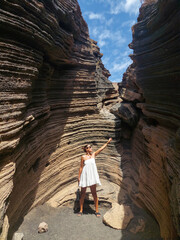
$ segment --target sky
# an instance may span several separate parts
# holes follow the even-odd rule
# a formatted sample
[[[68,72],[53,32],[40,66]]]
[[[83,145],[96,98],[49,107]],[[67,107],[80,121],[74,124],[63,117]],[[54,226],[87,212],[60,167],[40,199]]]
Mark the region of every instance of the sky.
[[[140,0],[78,0],[82,13],[83,17],[88,25],[90,37],[97,42],[101,53],[103,53],[102,61],[105,67],[110,71],[111,75],[109,78],[112,82],[121,82],[123,74],[127,68],[132,62],[128,55],[132,53],[132,50],[129,49],[128,44],[132,42],[132,37],[131,26],[136,23],[139,11],[140,4]]]

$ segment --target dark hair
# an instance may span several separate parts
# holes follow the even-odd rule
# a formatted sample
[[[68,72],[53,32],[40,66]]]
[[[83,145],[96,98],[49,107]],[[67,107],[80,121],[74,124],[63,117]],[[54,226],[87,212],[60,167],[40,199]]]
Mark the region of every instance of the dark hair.
[[[88,147],[92,147],[90,146],[92,145],[88,144],[86,145],[81,149],[85,150],[83,151],[86,152],[86,150]]]

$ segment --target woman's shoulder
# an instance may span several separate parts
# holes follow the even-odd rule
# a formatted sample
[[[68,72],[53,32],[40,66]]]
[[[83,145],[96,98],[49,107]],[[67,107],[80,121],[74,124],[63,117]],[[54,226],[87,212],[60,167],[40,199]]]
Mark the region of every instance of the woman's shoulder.
[[[81,158],[82,160],[86,160],[90,158],[87,158],[87,155],[82,155]],[[92,153],[92,156],[91,154],[92,158],[95,158],[95,153],[96,152]]]
[[[86,155],[82,155],[81,158],[82,160],[86,160]]]

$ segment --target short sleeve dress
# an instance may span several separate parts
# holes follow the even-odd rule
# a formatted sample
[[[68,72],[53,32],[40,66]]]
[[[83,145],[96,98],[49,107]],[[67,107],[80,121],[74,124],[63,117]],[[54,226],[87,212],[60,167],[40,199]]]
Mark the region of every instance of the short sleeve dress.
[[[101,184],[97,170],[97,169],[96,165],[95,160],[94,158],[91,158],[86,160],[85,159],[83,168],[80,178],[79,187],[88,187],[94,185],[94,184],[101,185]]]

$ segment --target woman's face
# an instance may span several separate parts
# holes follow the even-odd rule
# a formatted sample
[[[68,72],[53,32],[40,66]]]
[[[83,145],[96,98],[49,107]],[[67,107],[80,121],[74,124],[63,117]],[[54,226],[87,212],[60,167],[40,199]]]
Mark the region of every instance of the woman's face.
[[[93,152],[92,151],[92,149],[91,145],[88,145],[86,148],[86,152],[89,153]]]

